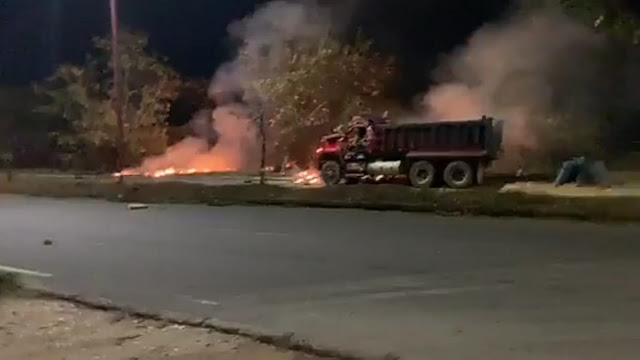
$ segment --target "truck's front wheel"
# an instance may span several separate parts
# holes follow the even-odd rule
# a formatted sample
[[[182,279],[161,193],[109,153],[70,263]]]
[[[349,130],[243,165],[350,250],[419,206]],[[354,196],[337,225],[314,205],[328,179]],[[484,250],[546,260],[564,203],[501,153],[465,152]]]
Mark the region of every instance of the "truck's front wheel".
[[[427,188],[431,187],[435,177],[435,168],[430,162],[426,161],[417,161],[412,164],[409,170],[408,178],[412,186],[422,188]]]
[[[325,185],[329,186],[333,186],[339,184],[341,179],[341,169],[340,164],[336,161],[331,160],[324,162],[321,168],[321,176]]]
[[[469,187],[473,184],[474,178],[474,171],[471,165],[464,161],[453,161],[447,165],[445,169],[443,174],[443,178],[446,184],[451,188],[456,189],[460,189]]]

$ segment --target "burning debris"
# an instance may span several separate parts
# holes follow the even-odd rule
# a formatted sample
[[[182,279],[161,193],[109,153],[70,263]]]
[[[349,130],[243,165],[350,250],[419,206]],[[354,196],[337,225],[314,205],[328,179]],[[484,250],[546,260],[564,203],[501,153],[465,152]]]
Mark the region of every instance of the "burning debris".
[[[310,169],[297,173],[293,178],[293,183],[297,185],[310,186],[320,186],[324,185],[321,175],[319,171],[315,169]]]
[[[211,128],[203,130],[205,134],[196,134],[198,137],[188,137],[168,149],[164,154],[146,159],[139,167],[126,169],[114,176],[143,176],[155,178],[178,175],[188,175],[233,172],[251,167],[255,161],[251,155],[254,151],[257,134],[253,122],[243,108],[239,106],[221,106],[212,111],[198,113],[192,122],[200,124],[205,123]],[[218,135],[215,146],[211,147],[209,134],[213,131]]]
[[[184,175],[207,174],[223,172],[233,172],[233,169],[228,169],[225,171],[214,171],[208,168],[200,168],[178,169],[172,167],[164,169],[148,172],[143,172],[136,169],[126,169],[122,171],[112,174],[116,177],[125,176],[142,176],[147,177],[158,178],[177,175]]]

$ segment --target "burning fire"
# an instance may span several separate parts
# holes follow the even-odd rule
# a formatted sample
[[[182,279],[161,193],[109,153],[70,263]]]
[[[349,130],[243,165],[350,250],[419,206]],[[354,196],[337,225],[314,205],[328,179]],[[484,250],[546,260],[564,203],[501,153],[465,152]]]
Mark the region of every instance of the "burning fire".
[[[320,172],[314,169],[310,169],[300,172],[294,176],[293,180],[294,184],[301,185],[324,185],[321,177]]]
[[[126,169],[120,172],[115,173],[112,175],[116,177],[125,176],[142,176],[147,177],[158,178],[176,175],[187,175],[204,174],[208,174],[220,172],[232,172],[236,169],[218,169],[214,170],[207,168],[199,168],[177,169],[173,167],[169,167],[169,168],[146,172],[135,169]]]
[[[195,134],[194,136],[188,136],[170,147],[162,154],[145,158],[139,166],[125,169],[113,175],[118,176],[142,176],[156,178],[179,175],[186,175],[220,173],[225,173],[251,169],[255,160],[255,155],[257,132],[252,118],[245,114],[245,109],[235,105],[219,106],[213,110],[204,110],[196,114],[192,122]],[[217,133],[216,144],[212,144],[210,136]]]

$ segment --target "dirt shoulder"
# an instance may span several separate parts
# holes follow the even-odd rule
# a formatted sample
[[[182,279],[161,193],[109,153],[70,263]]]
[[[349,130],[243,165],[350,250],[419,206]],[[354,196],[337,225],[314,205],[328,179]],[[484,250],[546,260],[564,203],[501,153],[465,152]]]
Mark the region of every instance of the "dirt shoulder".
[[[500,193],[496,187],[490,186],[458,191],[439,189],[420,190],[400,185],[360,185],[323,188],[292,188],[269,185],[222,185],[216,186],[179,182],[137,183],[117,184],[113,181],[99,181],[89,178],[74,179],[67,177],[42,178],[30,176],[15,176],[11,182],[0,176],[0,193],[7,193],[54,197],[87,197],[126,202],[165,203],[197,203],[215,206],[238,205],[268,205],[337,208],[355,208],[373,210],[391,210],[433,213],[444,215],[473,215],[560,218],[595,221],[613,221],[640,222],[640,202],[637,197],[563,197],[517,193]]]
[[[0,359],[61,360],[79,360],[96,359],[119,360],[154,360],[158,359],[195,360],[205,359],[212,360],[316,360],[320,358],[304,354],[282,350],[255,342],[238,336],[226,335],[207,330],[125,317],[112,313],[83,308],[69,302],[10,296],[0,299]]]

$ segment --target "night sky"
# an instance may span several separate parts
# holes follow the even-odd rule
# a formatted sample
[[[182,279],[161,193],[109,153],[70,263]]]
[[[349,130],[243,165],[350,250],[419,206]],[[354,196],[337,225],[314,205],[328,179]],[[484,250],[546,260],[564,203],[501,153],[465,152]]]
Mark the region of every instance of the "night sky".
[[[346,33],[360,29],[368,36],[373,38],[378,50],[395,55],[399,59],[405,92],[410,93],[425,85],[430,69],[435,65],[441,54],[464,42],[466,37],[485,22],[498,18],[506,11],[509,0],[357,0],[357,5],[351,14]],[[0,0],[0,85],[20,85],[39,80],[51,73],[56,64],[63,62],[80,62],[89,49],[91,36],[108,34],[109,28],[109,15],[108,0]],[[209,78],[218,65],[229,57],[232,49],[226,37],[226,28],[230,22],[250,14],[263,0],[120,0],[120,14],[123,27],[150,33],[151,47],[157,52],[169,57],[173,66],[184,75]]]

